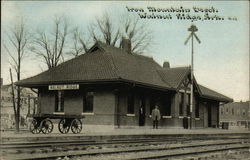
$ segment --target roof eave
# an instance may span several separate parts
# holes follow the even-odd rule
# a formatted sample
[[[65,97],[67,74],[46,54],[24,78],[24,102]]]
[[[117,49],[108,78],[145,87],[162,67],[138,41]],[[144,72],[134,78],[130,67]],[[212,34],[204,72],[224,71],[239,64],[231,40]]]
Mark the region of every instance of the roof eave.
[[[228,102],[233,102],[233,99],[229,98],[225,99],[227,98],[221,98],[212,96],[204,95],[199,96],[202,98],[218,101],[221,102],[230,103]]]
[[[120,78],[116,78],[114,79],[108,79],[96,80],[78,81],[64,81],[52,82],[34,83],[27,83],[29,82],[24,83],[16,82],[15,84],[18,86],[32,88],[38,88],[44,86],[60,84],[73,84],[77,83],[82,84],[88,84],[105,83],[115,83],[120,82],[131,83],[136,85],[145,87],[149,87],[153,89],[161,90],[165,91],[168,90],[175,91],[175,89],[173,88],[165,87],[157,85],[156,85],[145,83],[140,82],[136,81],[128,80]]]

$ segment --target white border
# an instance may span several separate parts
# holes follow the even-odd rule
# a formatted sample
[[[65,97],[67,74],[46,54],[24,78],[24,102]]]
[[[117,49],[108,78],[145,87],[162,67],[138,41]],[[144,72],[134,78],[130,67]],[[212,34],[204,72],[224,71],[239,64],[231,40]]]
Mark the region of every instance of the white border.
[[[85,115],[94,115],[94,113],[92,112],[83,112],[80,114]]]
[[[62,112],[53,112],[53,114],[58,115],[64,115],[66,113]]]
[[[135,117],[135,114],[126,114],[126,116],[131,117]]]
[[[162,116],[162,118],[168,119],[172,118],[172,116]]]

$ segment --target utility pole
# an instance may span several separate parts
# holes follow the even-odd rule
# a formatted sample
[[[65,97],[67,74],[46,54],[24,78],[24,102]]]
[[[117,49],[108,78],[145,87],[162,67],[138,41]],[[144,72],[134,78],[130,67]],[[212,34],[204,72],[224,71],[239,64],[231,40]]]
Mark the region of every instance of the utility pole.
[[[190,128],[192,128],[192,120],[193,104],[193,95],[194,97],[193,88],[193,70],[194,66],[193,63],[194,47],[193,37],[195,37],[198,43],[202,43],[201,42],[198,37],[198,36],[194,33],[198,31],[198,29],[195,25],[191,25],[189,29],[188,27],[188,31],[190,31],[191,32],[187,39],[186,40],[184,44],[186,45],[190,39],[191,37],[191,88],[190,103]]]

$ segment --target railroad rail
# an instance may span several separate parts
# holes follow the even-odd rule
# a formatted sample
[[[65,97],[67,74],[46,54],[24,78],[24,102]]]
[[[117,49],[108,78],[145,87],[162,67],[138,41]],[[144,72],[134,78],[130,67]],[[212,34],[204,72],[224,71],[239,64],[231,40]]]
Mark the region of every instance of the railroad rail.
[[[121,136],[107,137],[92,137],[92,139],[86,139],[78,140],[73,137],[72,136],[72,140],[66,138],[66,137],[61,140],[59,139],[48,139],[47,141],[13,142],[5,142],[1,144],[2,156],[11,159],[55,159],[59,157],[65,157],[84,156],[86,160],[88,156],[104,155],[108,155],[125,154],[130,155],[125,159],[163,159],[169,157],[198,154],[215,152],[228,150],[243,149],[249,148],[249,133],[244,136],[239,136],[235,135],[227,136],[214,136],[213,138],[208,136],[193,137],[189,138],[186,136],[173,139],[173,138],[166,136],[138,136],[133,137],[127,136],[123,139]],[[147,155],[148,152],[152,152],[156,154]],[[143,153],[140,157],[138,153]]]

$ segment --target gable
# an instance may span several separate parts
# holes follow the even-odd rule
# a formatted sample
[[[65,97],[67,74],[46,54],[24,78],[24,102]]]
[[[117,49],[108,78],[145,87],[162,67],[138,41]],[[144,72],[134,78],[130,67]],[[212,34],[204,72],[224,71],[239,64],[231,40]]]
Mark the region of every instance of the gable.
[[[177,68],[161,68],[157,70],[159,74],[165,83],[169,84],[172,88],[177,89],[188,74],[190,71],[188,67],[179,67]]]

